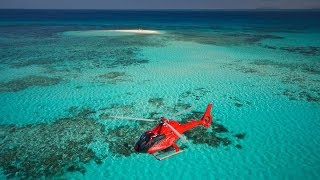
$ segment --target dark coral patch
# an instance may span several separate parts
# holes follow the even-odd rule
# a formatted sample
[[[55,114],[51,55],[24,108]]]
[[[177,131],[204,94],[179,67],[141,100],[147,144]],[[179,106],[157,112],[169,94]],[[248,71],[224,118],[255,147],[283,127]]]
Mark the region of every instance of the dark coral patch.
[[[134,146],[136,142],[139,138],[141,134],[142,134],[146,131],[152,128],[157,124],[153,123],[148,123],[140,122],[138,126],[133,127],[129,126],[122,126],[115,129],[109,130],[107,134],[106,135],[106,139],[105,139],[109,144],[109,148],[112,153],[119,156],[129,156],[133,153],[135,153]]]
[[[68,111],[73,117],[78,118],[87,118],[91,116],[91,115],[96,113],[96,111],[90,108],[82,108],[75,106],[73,106],[69,108]]]
[[[197,111],[191,111],[191,113],[187,114],[181,118],[181,122],[185,123],[189,121],[190,120],[196,120],[202,117],[203,116],[203,112]]]
[[[110,45],[114,46],[118,46],[137,47],[164,47],[168,43],[168,39],[166,36],[158,35],[153,35],[135,34],[137,35],[118,36],[110,37]]]
[[[148,118],[152,119],[161,118],[162,114],[158,112],[151,112],[150,111],[149,116]]]
[[[111,84],[116,84],[120,82],[123,82],[131,80],[129,79],[129,75],[128,75],[124,72],[108,72],[110,73],[103,74],[98,76],[98,79],[97,79],[99,82]]]
[[[310,74],[318,74],[319,76],[320,72],[320,67],[315,65],[311,65],[304,64],[300,65],[300,67],[303,73],[304,72]]]
[[[243,73],[247,74],[251,74],[262,75],[263,74],[262,71],[252,66],[249,65],[251,64],[244,65],[240,63],[242,62],[238,61],[234,61],[234,62],[224,64],[220,67],[226,68],[237,71]]]
[[[279,49],[275,46],[266,45],[259,43],[258,45],[261,47],[273,50]]]
[[[175,105],[172,111],[173,112],[175,113],[185,111],[187,109],[192,107],[192,105],[187,103],[182,103],[180,102],[176,104]]]
[[[209,146],[216,147],[220,145],[227,146],[231,144],[232,144],[233,139],[229,137],[220,137],[219,134],[222,133],[229,133],[229,130],[224,126],[215,122],[212,122],[211,126],[213,131],[211,132],[207,131],[204,127],[200,126],[197,127],[186,132],[185,135],[186,135],[188,139],[192,140],[193,143],[198,144],[208,144]],[[194,119],[195,120],[199,119],[203,116],[203,112],[193,111],[191,113],[184,116],[181,121],[182,123],[186,123],[190,120]]]
[[[202,127],[197,127],[185,133],[188,139],[192,140],[193,143],[198,144],[208,144],[209,146],[216,147],[220,145],[228,146],[229,145],[232,143],[230,139],[221,137],[218,137],[215,132],[208,132]]]
[[[131,115],[135,112],[135,106],[132,104],[128,105],[114,104],[110,104],[110,106],[108,107],[101,108],[98,110],[103,112],[100,115],[101,117],[108,118],[109,115],[115,115],[119,114],[124,115],[126,116]]]
[[[237,102],[236,104],[235,102],[235,106],[238,107],[242,107],[244,105],[242,104]]]
[[[269,60],[257,60],[250,63],[252,65],[264,67],[262,66],[268,66],[274,68],[286,69],[287,70],[290,72],[291,71],[298,71],[303,72],[309,74],[320,74],[320,68],[319,64],[315,63],[314,64],[302,63],[291,63],[277,62]]]
[[[280,90],[283,92],[276,94],[286,96],[290,100],[296,100],[308,102],[313,102],[320,103],[320,89],[319,87],[320,81],[317,75],[320,74],[320,68],[319,63],[305,63],[297,62],[293,63],[283,62],[279,62],[268,60],[256,60],[245,65],[252,68],[262,70],[265,72],[262,74],[258,74],[260,75],[278,78],[278,80],[285,86],[284,90]],[[243,102],[237,99],[230,97],[236,107],[241,107],[246,104],[250,105],[251,103],[247,101]],[[242,67],[242,62],[237,61],[229,68],[235,69],[241,72],[244,72],[238,69]],[[267,72],[269,69],[271,72]]]
[[[111,72],[101,75],[97,76],[99,77],[109,79],[116,79],[120,77],[122,77],[126,75],[125,72]]]
[[[234,136],[239,139],[244,139],[246,134],[244,133],[237,133],[239,134],[235,134]]]
[[[298,93],[298,97],[301,99],[304,99],[309,102],[320,102],[320,98],[319,93],[317,95],[313,93],[305,91],[302,91]]]
[[[62,38],[58,41],[48,42],[41,41],[31,45],[27,48],[15,45],[15,47],[6,49],[2,54],[1,62],[13,67],[22,67],[36,65],[45,69],[47,74],[62,74],[67,77],[71,75],[76,76],[80,74],[83,70],[95,68],[101,69],[119,67],[124,67],[144,64],[149,62],[149,59],[143,56],[141,52],[141,46],[161,46],[166,42],[159,39],[155,38],[141,36],[137,37],[133,36],[131,37],[106,37],[100,38],[96,37],[88,38],[83,37],[71,38]],[[47,53],[54,48],[59,54],[59,58],[53,53]],[[30,48],[34,49],[31,55],[39,58],[35,59],[30,59]],[[83,44],[91,44],[84,49]]]
[[[212,124],[213,132],[209,132],[203,127],[197,127],[193,129],[186,132],[185,135],[186,135],[188,139],[192,140],[193,143],[198,144],[207,144],[210,146],[216,147],[220,145],[222,145],[226,146],[231,144],[232,143],[230,139],[217,136],[217,133],[226,133],[230,131],[222,125],[213,122]],[[190,114],[189,114],[182,118],[182,122],[185,123],[192,119],[199,119],[203,116],[203,112],[200,112],[194,111]]]
[[[243,71],[243,73],[248,73],[246,74],[252,73],[256,73],[260,72],[256,69],[247,67],[243,67],[242,69],[241,67],[241,71]]]
[[[159,108],[163,106],[164,106],[164,99],[162,98],[150,98],[148,101],[148,103],[155,107]]]
[[[205,96],[210,92],[204,88],[197,88],[193,90],[189,90],[184,92],[179,95],[180,98],[182,99],[191,98],[195,100],[199,100]]]
[[[99,116],[100,119],[106,119],[110,118],[111,114],[107,113],[101,113]]]
[[[320,47],[310,46],[303,46],[301,47],[280,47],[281,50],[284,50],[289,52],[296,53],[308,56],[319,56],[320,54]]]
[[[146,59],[137,58],[139,54],[140,50],[141,49],[131,47],[130,48],[120,49],[115,49],[110,51],[107,55],[110,59],[113,59],[113,61],[103,62],[108,66],[106,67],[112,68],[120,66],[125,66],[123,67],[129,66],[142,64],[147,63],[150,61]]]
[[[243,106],[245,105],[243,104],[249,105],[253,104],[252,103],[248,101],[243,101],[236,97],[229,97],[229,99],[233,101],[234,105],[239,108]]]
[[[27,60],[19,62],[15,62],[11,64],[13,65],[11,66],[19,68],[20,67],[24,67],[34,65],[44,66],[47,65],[53,65],[57,63],[58,63],[60,62],[56,59],[34,59],[30,60]]]
[[[109,130],[106,136],[106,142],[110,143],[109,144],[109,150],[114,153],[112,154],[118,155],[129,156],[133,153],[135,153],[134,146],[136,142],[139,137],[139,132],[135,132],[134,129],[137,130],[136,128],[133,129],[132,127],[128,126],[122,126],[112,130]],[[144,132],[140,132],[141,134]]]
[[[43,124],[29,125],[22,127],[18,127],[11,125],[1,125],[0,129],[2,140],[0,144],[0,166],[4,171],[8,178],[16,177],[23,178],[36,178],[57,176],[61,175],[67,171],[71,172],[76,171],[83,173],[85,172],[84,164],[92,160],[98,162],[103,158],[96,155],[93,150],[89,149],[87,146],[92,142],[96,141],[96,138],[104,138],[104,127],[88,117],[88,116],[92,111],[85,110],[85,112],[80,111],[76,116],[60,119],[51,124]]]
[[[267,45],[260,44],[258,45],[264,48],[275,50],[277,49],[289,52],[303,55],[308,56],[319,56],[320,54],[320,47],[310,46],[293,47],[289,46],[284,47],[280,47]]]
[[[227,129],[227,128],[220,124],[214,123],[212,123],[212,125],[214,132],[219,133],[225,133],[230,131]]]
[[[282,95],[286,96],[290,100],[300,100],[310,102],[314,102],[319,103],[320,101],[320,89],[318,88],[306,88],[309,86],[301,86],[302,89],[300,90],[293,90],[287,89],[283,90]]]
[[[296,92],[291,90],[286,89],[286,90],[283,91],[282,94],[283,95],[287,97],[288,97],[289,100],[298,100],[298,98],[296,96]]]
[[[21,78],[12,80],[7,82],[1,82],[0,85],[0,92],[15,92],[20,91],[26,89],[30,87],[37,86],[50,86],[55,85],[61,82],[63,80],[60,78],[55,77],[35,76],[28,76]]]
[[[216,45],[221,46],[230,46],[247,45],[251,45],[265,39],[283,39],[283,37],[273,35],[265,34],[254,34],[242,33],[236,34],[228,33],[230,34],[206,33],[207,34],[201,33],[202,34],[196,33],[175,33],[171,34],[173,38],[179,41],[190,41],[202,44]]]

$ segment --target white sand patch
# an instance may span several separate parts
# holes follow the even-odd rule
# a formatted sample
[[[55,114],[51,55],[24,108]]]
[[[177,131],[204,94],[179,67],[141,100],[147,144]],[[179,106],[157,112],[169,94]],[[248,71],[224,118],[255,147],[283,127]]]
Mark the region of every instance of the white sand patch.
[[[93,30],[75,31],[69,31],[63,32],[63,35],[72,36],[123,36],[137,34],[141,34],[152,35],[161,34],[164,32],[153,30],[134,29],[125,29],[123,30]]]
[[[160,31],[152,30],[135,29],[134,29],[130,30],[110,30],[108,31],[114,32],[118,32],[129,33],[144,34],[161,34],[161,33]]]

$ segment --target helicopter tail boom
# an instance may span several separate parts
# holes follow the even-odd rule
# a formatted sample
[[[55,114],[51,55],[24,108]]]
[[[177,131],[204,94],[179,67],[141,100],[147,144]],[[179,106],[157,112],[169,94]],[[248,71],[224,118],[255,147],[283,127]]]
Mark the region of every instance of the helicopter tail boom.
[[[212,104],[208,104],[208,105],[204,114],[201,119],[197,120],[191,120],[187,123],[185,124],[181,124],[178,128],[180,133],[184,133],[184,132],[189,130],[199,125],[201,125],[205,127],[205,128],[209,128],[213,118],[211,114]]]
[[[208,104],[208,105],[204,114],[202,118],[201,119],[202,124],[205,128],[209,128],[213,118],[212,117],[211,113],[212,105],[213,104]]]

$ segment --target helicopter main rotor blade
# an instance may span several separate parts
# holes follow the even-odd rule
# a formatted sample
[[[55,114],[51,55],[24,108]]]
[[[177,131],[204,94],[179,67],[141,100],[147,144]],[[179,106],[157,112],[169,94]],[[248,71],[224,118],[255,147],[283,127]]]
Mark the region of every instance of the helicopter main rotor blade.
[[[178,116],[189,111],[194,108],[195,108],[195,105],[192,105],[192,106],[181,111],[173,115],[173,119],[177,116]]]
[[[186,138],[181,134],[173,127],[168,123],[166,122],[165,124],[180,138],[184,143],[187,143],[188,142]]]
[[[108,116],[111,118],[124,119],[131,120],[135,120],[146,121],[151,122],[160,121],[158,120],[153,119],[139,118],[127,117],[121,116]]]

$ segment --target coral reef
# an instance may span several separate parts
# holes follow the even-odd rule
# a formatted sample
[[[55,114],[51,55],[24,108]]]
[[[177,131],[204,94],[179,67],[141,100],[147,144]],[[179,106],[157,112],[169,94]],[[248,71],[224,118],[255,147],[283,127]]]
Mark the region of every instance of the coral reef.
[[[59,27],[55,28],[47,27],[46,31],[35,29],[31,29],[40,34],[33,38],[34,34],[28,31],[22,30],[18,34],[4,33],[13,38],[8,41],[3,42],[0,46],[6,46],[2,49],[0,62],[14,68],[18,68],[32,66],[36,65],[48,74],[62,76],[66,78],[78,76],[84,71],[88,69],[96,68],[100,69],[132,66],[144,64],[149,62],[149,60],[141,54],[141,47],[160,47],[164,46],[168,43],[168,39],[163,36],[144,35],[118,36],[92,37],[88,38],[83,36],[76,37],[68,36],[61,36],[60,32],[71,29],[67,27]],[[59,33],[59,42],[54,38],[47,38],[53,36],[57,36]],[[32,39],[28,38],[20,38],[23,31],[23,37],[32,37]],[[49,36],[45,38],[39,38],[44,34]],[[83,27],[89,29],[96,29],[93,27]],[[83,44],[89,45],[84,48]],[[14,32],[18,31],[16,28]]]
[[[44,66],[47,65],[53,65],[57,63],[58,63],[60,62],[56,59],[45,59],[41,58],[43,59],[35,59],[27,60],[20,62],[15,62],[11,64],[11,66],[16,68],[29,66],[34,65]]]
[[[109,79],[116,79],[120,77],[122,77],[126,75],[125,72],[111,72],[104,74],[99,76],[99,77]]]
[[[234,136],[239,139],[244,139],[246,134],[244,133],[237,133],[239,134],[235,134]]]
[[[146,123],[142,122],[137,126],[133,127],[129,126],[122,126],[112,130],[109,130],[107,134],[105,139],[109,144],[109,149],[114,155],[119,156],[130,156],[132,153],[136,153],[135,149],[134,151],[134,146],[136,142],[139,138],[141,134],[142,134],[146,131],[152,128],[157,124],[153,123]]]
[[[221,137],[220,134],[230,134],[229,130],[221,124],[219,124],[214,121],[211,125],[212,125],[212,132],[206,130],[204,127],[200,126],[186,132],[185,135],[186,135],[188,139],[192,140],[193,143],[198,144],[208,144],[209,146],[216,147],[220,145],[227,146],[231,144],[235,140],[229,137]],[[180,122],[185,123],[192,119],[196,120],[201,118],[203,116],[203,112],[193,111],[191,113],[184,116]]]
[[[209,146],[216,147],[220,145],[228,146],[233,142],[228,138],[224,137],[220,137],[214,132],[206,132],[204,128],[202,127],[197,127],[185,133],[185,134],[188,139],[192,140],[193,143],[198,144],[208,144]]]
[[[282,92],[282,95],[286,96],[290,100],[303,100],[309,102],[315,102],[320,103],[320,89],[316,90],[316,92],[308,91],[300,90],[302,91],[298,91],[286,89]]]
[[[262,44],[260,44],[258,45],[264,48],[275,50],[277,50],[277,49],[289,52],[303,55],[308,56],[319,56],[320,54],[320,47],[312,46],[304,46],[296,47],[292,46],[280,47],[268,45]]]
[[[308,56],[319,56],[320,54],[320,47],[309,46],[303,47],[303,46],[301,47],[280,47],[279,49],[294,53],[296,53]]]
[[[251,105],[251,102],[247,101],[241,101],[239,98],[235,97],[228,97],[234,104],[235,106],[239,108],[245,105]]]
[[[310,102],[314,102],[319,103],[320,97],[320,88],[319,86],[320,80],[318,76],[316,76],[320,74],[320,64],[315,62],[314,64],[302,62],[289,63],[281,62],[277,62],[269,60],[255,60],[250,62],[238,61],[224,65],[223,67],[240,72],[245,73],[244,69],[254,69],[258,73],[254,73],[259,76],[270,77],[276,80],[281,82],[285,87],[281,89],[281,93],[276,94],[281,95],[287,96],[289,100],[296,100]],[[234,99],[233,100],[236,107],[242,107],[244,103],[243,103]]]
[[[0,92],[14,92],[21,91],[30,87],[37,86],[50,86],[55,85],[59,83],[64,80],[61,78],[55,77],[35,76],[27,76],[25,77],[16,79],[6,82],[1,82],[0,85]]]
[[[110,73],[103,74],[98,76],[97,79],[100,82],[110,84],[116,84],[122,82],[128,81],[130,80],[129,77],[131,77],[124,72],[108,72]]]
[[[110,104],[110,106],[108,107],[101,108],[98,110],[103,112],[98,116],[102,119],[107,119],[111,114],[114,115],[122,115],[126,116],[131,115],[135,112],[135,108],[133,104],[129,105],[114,104]]]
[[[283,37],[273,35],[265,34],[253,34],[243,33],[235,34],[231,33],[227,34],[221,34],[215,33],[217,34],[209,33],[205,33],[207,34],[201,33],[202,34],[194,33],[172,33],[171,35],[175,40],[182,41],[190,41],[195,42],[201,44],[205,44],[221,46],[232,46],[247,45],[251,45],[265,39],[283,39]]]
[[[74,116],[60,119],[51,124],[42,124],[28,125],[23,127],[19,127],[12,125],[0,125],[1,138],[0,147],[0,166],[4,171],[8,178],[16,177],[23,178],[32,178],[30,179],[45,177],[57,176],[61,175],[67,171],[71,172],[76,171],[85,173],[84,164],[92,160],[98,163],[101,163],[101,159],[106,157],[100,157],[95,154],[93,150],[86,146],[92,142],[104,137],[103,132],[105,131],[103,126],[97,123],[88,116],[95,111],[89,109],[85,109]]]
[[[43,123],[19,127],[14,125],[0,125],[0,166],[4,171],[8,178],[30,178],[57,177],[67,172],[78,172],[85,173],[84,164],[93,161],[100,165],[103,159],[106,159],[110,154],[95,151],[90,144],[98,143],[99,144],[106,144],[106,146],[113,156],[129,156],[135,152],[134,146],[139,136],[156,125],[156,123],[138,122],[131,126],[125,125],[112,129],[105,129],[104,125],[99,123],[92,118],[98,114],[95,110],[88,108],[70,107],[68,110],[70,116],[58,119],[52,123]],[[214,122],[212,125],[213,131],[208,131],[202,127],[197,127],[189,131],[185,134],[189,140],[196,144],[207,144],[212,147],[225,146],[232,144],[233,140],[230,135],[227,137],[219,135],[222,134],[230,134],[229,130],[222,125]],[[128,113],[133,113],[135,108],[131,105],[123,105],[113,104],[108,107],[99,109],[99,111],[104,111],[104,113],[100,114],[100,118],[107,118],[107,113],[115,113],[116,111]],[[204,113],[194,111],[189,114],[183,116],[181,123],[184,123],[191,119],[199,119]],[[186,107],[188,104],[179,103],[174,107]],[[151,112],[149,116],[157,116],[158,112]],[[233,135],[239,139],[244,138],[244,135]],[[157,100],[151,102],[156,102],[155,105],[159,105]],[[240,144],[234,147],[239,148]]]
[[[159,108],[163,106],[164,106],[164,102],[163,98],[150,98],[148,101],[149,104],[157,108]]]
[[[180,100],[179,98],[180,102],[181,100],[182,99],[191,98],[198,101],[199,100],[205,96],[210,92],[204,88],[197,88],[192,90],[186,91],[184,92],[179,95]]]

